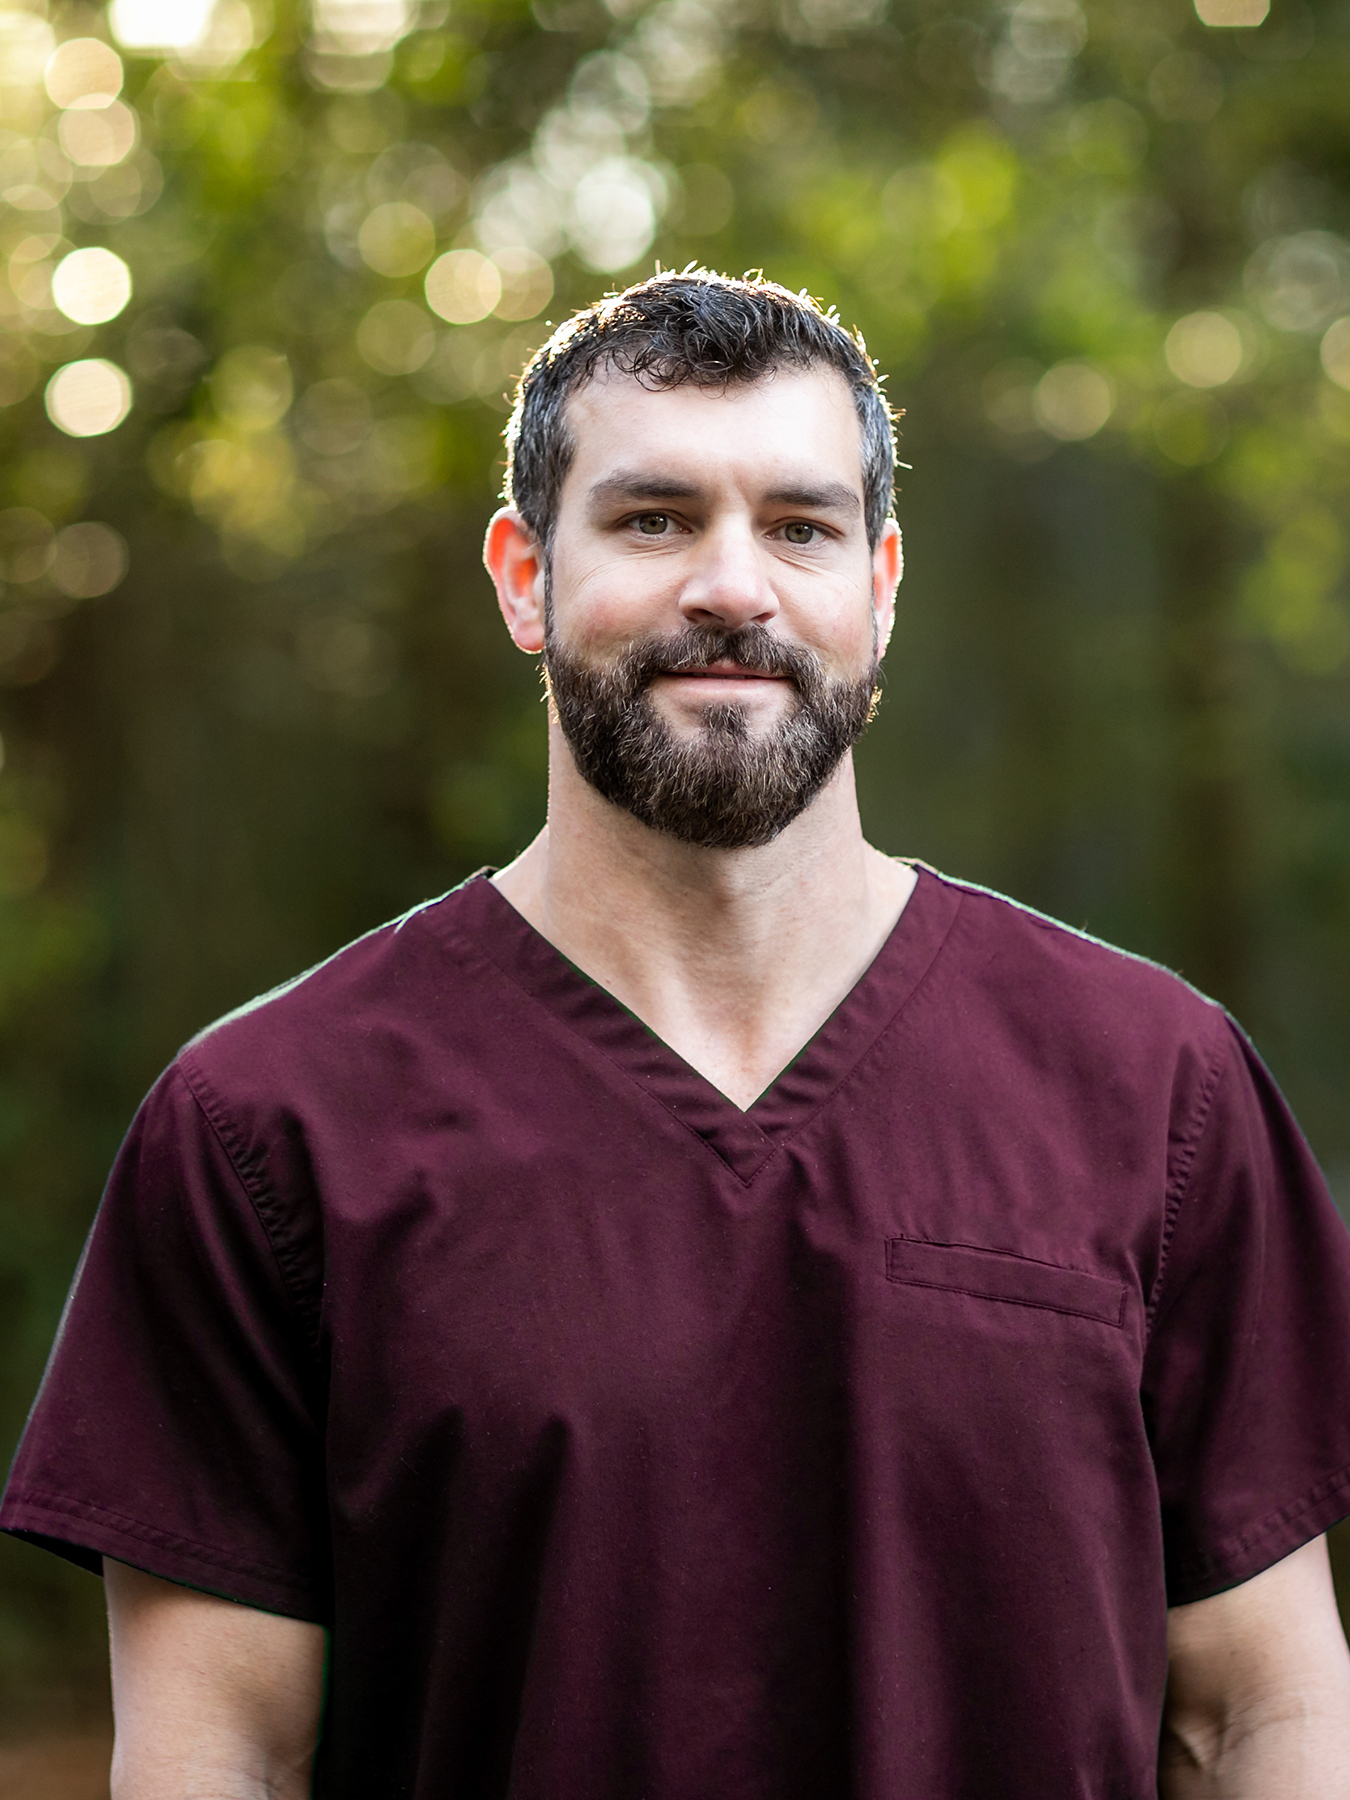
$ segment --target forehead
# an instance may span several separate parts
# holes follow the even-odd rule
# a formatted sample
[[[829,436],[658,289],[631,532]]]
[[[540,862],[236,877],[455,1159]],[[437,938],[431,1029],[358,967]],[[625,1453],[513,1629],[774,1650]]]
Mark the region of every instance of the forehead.
[[[826,367],[776,369],[754,381],[707,388],[688,382],[672,388],[651,389],[633,377],[605,368],[567,399],[566,420],[575,448],[562,496],[582,492],[611,475],[616,467],[639,467],[697,481],[699,486],[780,487],[787,476],[843,481],[862,496],[861,428],[848,384],[836,370]]]

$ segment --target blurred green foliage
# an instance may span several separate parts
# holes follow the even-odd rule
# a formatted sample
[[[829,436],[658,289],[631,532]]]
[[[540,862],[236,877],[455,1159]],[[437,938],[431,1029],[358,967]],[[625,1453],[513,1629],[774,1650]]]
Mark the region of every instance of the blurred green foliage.
[[[509,385],[550,320],[659,261],[764,270],[827,299],[862,330],[906,416],[899,509],[911,556],[884,710],[859,759],[870,834],[1166,961],[1237,1009],[1274,1063],[1335,1179],[1350,1167],[1350,647],[1344,494],[1350,425],[1350,7],[1327,0],[1275,0],[1262,24],[1204,24],[1191,0],[972,0],[963,13],[927,0],[467,0],[115,0],[113,7],[0,0],[0,577],[0,1411],[17,1435],[106,1166],[138,1096],[183,1039],[212,1016],[483,862],[507,860],[541,823],[544,737],[536,674],[507,646],[476,558],[498,482]],[[93,1691],[100,1671],[95,1584],[10,1543],[0,1547],[0,1722]],[[1260,16],[1264,0],[1197,0],[1205,19]]]

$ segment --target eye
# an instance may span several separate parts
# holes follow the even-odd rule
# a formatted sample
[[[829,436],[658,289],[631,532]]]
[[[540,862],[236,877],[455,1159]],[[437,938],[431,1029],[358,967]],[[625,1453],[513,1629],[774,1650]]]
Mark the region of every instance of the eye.
[[[657,512],[651,512],[638,515],[634,522],[639,533],[643,535],[656,536],[665,534],[669,523],[668,515]]]
[[[784,527],[783,534],[786,541],[796,546],[806,546],[815,542],[819,534],[819,527],[804,521],[794,521]]]

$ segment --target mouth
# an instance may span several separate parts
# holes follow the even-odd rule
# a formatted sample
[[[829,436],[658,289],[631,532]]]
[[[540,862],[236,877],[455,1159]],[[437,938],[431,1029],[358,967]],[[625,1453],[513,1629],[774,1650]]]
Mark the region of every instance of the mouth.
[[[790,678],[784,675],[731,662],[718,662],[712,664],[689,667],[678,667],[660,672],[665,676],[678,679],[729,681],[782,681]]]

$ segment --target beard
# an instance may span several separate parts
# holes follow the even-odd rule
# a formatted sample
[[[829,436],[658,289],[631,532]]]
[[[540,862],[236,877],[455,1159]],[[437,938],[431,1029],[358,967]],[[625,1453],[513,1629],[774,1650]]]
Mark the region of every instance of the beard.
[[[672,637],[639,639],[614,664],[597,667],[570,652],[557,638],[550,619],[544,654],[549,692],[578,771],[601,795],[653,829],[703,849],[738,849],[766,845],[803,812],[820,791],[873,717],[878,696],[876,656],[864,676],[853,680],[830,678],[812,652],[779,641],[761,624],[722,631],[691,627]],[[661,674],[705,667],[723,661],[792,681],[796,702],[790,714],[759,735],[751,733],[746,709],[736,702],[711,704],[704,708],[700,730],[690,740],[678,737],[653,705],[649,684]]]

